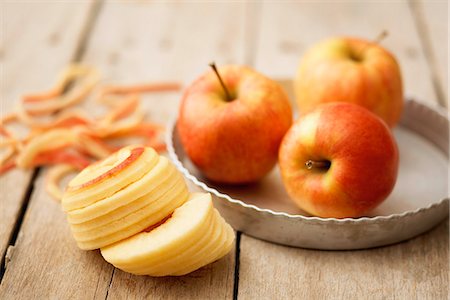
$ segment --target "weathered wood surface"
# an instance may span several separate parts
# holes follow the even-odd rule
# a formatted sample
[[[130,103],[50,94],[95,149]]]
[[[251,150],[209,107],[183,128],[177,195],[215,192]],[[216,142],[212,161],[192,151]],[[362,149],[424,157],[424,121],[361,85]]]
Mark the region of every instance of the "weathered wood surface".
[[[383,29],[389,30],[390,36],[383,42],[399,59],[405,79],[406,94],[435,106],[438,95],[432,80],[434,72],[447,75],[446,67],[436,71],[431,68],[424,49],[432,48],[440,67],[445,56],[439,46],[443,31],[447,30],[447,15],[426,1],[414,9],[423,9],[424,23],[431,32],[429,42],[421,38],[412,6],[405,2],[363,3],[355,2],[337,3],[311,2],[210,4],[106,1],[100,7],[98,17],[93,16],[91,2],[23,3],[7,2],[4,34],[0,41],[0,61],[2,69],[1,113],[11,108],[11,101],[25,91],[45,89],[74,54],[83,52],[82,61],[98,66],[110,81],[129,83],[149,81],[179,80],[187,84],[204,71],[212,59],[220,65],[227,63],[246,63],[272,77],[281,79],[292,78],[301,56],[309,45],[326,37],[341,34],[374,37]],[[46,195],[43,185],[44,169],[36,180],[23,221],[19,216],[30,174],[19,172],[0,178],[1,197],[0,250],[5,251],[17,219],[20,226],[19,236],[8,257],[9,261],[0,288],[0,299],[46,298],[61,299],[111,298],[116,299],[230,299],[236,296],[241,299],[354,298],[446,299],[448,294],[448,268],[449,252],[448,221],[427,234],[397,245],[370,250],[337,252],[306,250],[275,245],[242,235],[240,245],[240,263],[234,259],[234,251],[225,258],[185,277],[175,278],[155,278],[129,275],[105,263],[97,251],[84,252],[76,247],[59,204]],[[143,101],[152,121],[166,122],[176,115],[180,93],[147,95]],[[236,262],[239,268],[239,284],[234,286]],[[87,39],[79,41],[82,31]]]
[[[0,64],[1,71],[0,89],[1,101],[0,112],[2,116],[12,111],[20,96],[24,93],[45,90],[53,84],[53,80],[61,70],[72,58],[75,52],[88,9],[89,3],[78,5],[59,3],[48,4],[43,3],[19,2],[5,1],[0,4],[1,13]],[[14,238],[14,230],[17,220],[21,218],[21,209],[28,201],[26,193],[31,179],[32,171],[15,170],[0,177],[0,190],[2,194],[0,198],[0,252],[3,256],[10,240]]]
[[[444,0],[438,1],[421,1],[413,2],[412,7],[416,15],[418,28],[421,33],[424,47],[428,52],[428,61],[433,74],[433,78],[435,82],[435,88],[440,99],[441,103],[447,104],[448,108],[448,47],[449,27],[442,24],[448,24],[448,1]]]
[[[0,288],[1,299],[53,299],[76,298],[80,299],[93,298],[105,298],[110,276],[113,268],[102,260],[98,253],[80,251],[71,237],[68,225],[59,203],[53,200],[45,191],[43,181],[45,175],[41,173],[33,186],[34,186],[15,246],[9,248],[6,260],[6,270]],[[78,54],[94,6],[91,2],[69,3],[7,3],[7,21],[6,32],[9,39],[5,39],[4,54],[7,67],[5,71],[7,80],[5,86],[12,91],[8,96],[11,100],[25,92],[45,90],[51,86],[55,77]],[[18,193],[14,187],[22,188],[23,180],[17,176],[7,185],[1,187],[8,197],[2,197],[2,201],[17,201],[20,208],[20,199],[14,199],[9,192]],[[15,215],[8,215],[10,219]]]
[[[17,242],[10,252],[10,261],[7,265],[5,274],[0,287],[0,298],[7,299],[105,299],[113,267],[105,262],[98,251],[83,251],[79,249],[71,235],[69,226],[62,211],[60,204],[48,195],[43,184],[45,172],[35,182],[36,187],[33,192],[27,212],[25,216]]]
[[[239,294],[239,299],[434,299],[448,299],[448,222],[445,222],[430,232],[409,241],[392,246],[360,251],[341,251],[337,252],[308,250],[285,247],[243,236],[241,242]]]

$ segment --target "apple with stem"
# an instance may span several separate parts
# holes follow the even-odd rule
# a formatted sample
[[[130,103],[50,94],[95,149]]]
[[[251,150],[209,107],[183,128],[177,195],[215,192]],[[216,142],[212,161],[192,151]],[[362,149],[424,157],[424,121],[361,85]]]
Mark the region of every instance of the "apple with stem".
[[[279,163],[283,181],[289,195],[300,208],[316,216],[342,218],[363,216],[380,204],[391,192],[396,182],[399,162],[399,156],[397,146],[391,131],[381,119],[366,109],[357,105],[348,103],[328,103],[318,107],[295,122],[284,138],[280,147],[279,158]]]
[[[303,115],[321,104],[333,101],[348,102],[360,105],[368,109],[382,118],[391,128],[395,126],[399,119],[403,108],[403,93],[402,80],[400,68],[394,56],[378,44],[388,33],[384,32],[373,42],[357,38],[341,37],[328,39],[312,47],[303,57],[294,80],[294,89],[299,110]]]
[[[182,97],[177,125],[177,129],[184,149],[190,159],[207,178],[213,181],[229,184],[243,184],[257,181],[270,171],[276,163],[280,142],[292,123],[292,111],[287,95],[278,83],[255,71],[248,67],[235,65],[223,66],[219,70],[211,63],[212,70],[200,77],[187,88]]]

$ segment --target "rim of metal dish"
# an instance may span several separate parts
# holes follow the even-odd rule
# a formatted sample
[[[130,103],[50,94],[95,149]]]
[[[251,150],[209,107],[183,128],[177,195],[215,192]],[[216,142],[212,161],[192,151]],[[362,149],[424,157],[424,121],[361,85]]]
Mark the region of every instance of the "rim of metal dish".
[[[208,192],[213,194],[219,198],[223,199],[229,202],[260,213],[272,215],[276,217],[284,217],[301,220],[308,222],[337,223],[343,224],[350,223],[360,223],[375,222],[390,219],[402,218],[417,214],[443,204],[449,201],[448,197],[443,198],[439,201],[431,204],[430,205],[401,213],[392,214],[387,216],[361,217],[362,218],[344,218],[340,219],[334,218],[325,218],[313,216],[295,215],[282,212],[277,212],[270,209],[261,208],[252,204],[248,204],[243,201],[238,199],[234,199],[228,195],[220,192],[201,181],[191,174],[187,168],[185,168],[175,151],[173,140],[173,132],[175,129],[177,119],[176,117],[170,121],[167,127],[168,129],[166,133],[166,144],[169,155],[175,165],[182,173],[186,178],[190,180],[196,185]],[[447,119],[447,115],[436,107],[431,107],[425,104],[418,102],[413,99],[410,99],[405,102],[411,102],[416,105],[424,107],[434,112]]]

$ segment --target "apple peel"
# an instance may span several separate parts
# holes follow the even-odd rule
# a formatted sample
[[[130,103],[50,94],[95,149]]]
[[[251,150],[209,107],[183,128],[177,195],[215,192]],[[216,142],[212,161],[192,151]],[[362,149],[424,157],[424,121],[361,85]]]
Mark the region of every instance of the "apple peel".
[[[142,138],[145,146],[153,147],[157,152],[165,151],[165,144],[159,140],[163,127],[145,120],[145,113],[140,107],[140,94],[152,92],[163,92],[178,91],[182,85],[175,82],[148,83],[133,85],[117,85],[98,87],[100,79],[100,73],[95,67],[78,64],[71,64],[65,68],[59,76],[54,86],[46,91],[27,94],[22,96],[14,112],[4,115],[1,119],[0,132],[5,138],[0,141],[0,150],[2,154],[0,161],[0,175],[17,167],[26,169],[42,166],[60,164],[69,164],[78,169],[82,169],[94,161],[105,157],[129,143],[130,139],[137,137]],[[108,110],[102,117],[91,117],[86,110],[78,108],[71,108],[84,101],[92,94],[101,96],[96,100],[107,105]],[[5,127],[10,125],[17,129],[26,128],[14,134]],[[53,159],[50,155],[56,155],[58,159]],[[63,135],[60,130],[68,130]],[[58,193],[52,193],[54,197]]]
[[[64,193],[60,187],[60,180],[64,177],[71,173],[73,173],[77,170],[74,166],[65,164],[60,164],[53,167],[49,169],[46,179],[46,185],[45,183],[46,190],[53,198],[58,199],[62,199],[63,193]]]

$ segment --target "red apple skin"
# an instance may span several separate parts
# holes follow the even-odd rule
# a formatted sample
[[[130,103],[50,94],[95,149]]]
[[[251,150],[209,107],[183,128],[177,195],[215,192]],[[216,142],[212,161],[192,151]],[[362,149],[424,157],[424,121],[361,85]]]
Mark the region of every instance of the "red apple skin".
[[[130,155],[117,165],[106,172],[88,181],[76,186],[68,186],[66,190],[67,192],[71,192],[78,191],[84,189],[89,188],[114,176],[117,176],[119,173],[132,164],[142,155],[145,150],[145,147],[137,147],[130,150]],[[96,164],[100,164],[103,160],[91,165],[92,168]]]
[[[379,116],[392,128],[398,123],[403,107],[403,88],[400,68],[394,56],[385,49],[378,45],[371,42],[355,38],[342,37],[325,40],[312,47],[303,57],[294,81],[294,86],[298,107],[303,115],[321,104],[333,101],[346,102],[357,104],[363,106]]]
[[[247,67],[230,65],[221,67],[219,72],[227,88],[234,99],[228,102],[217,76],[211,71],[206,73],[189,86],[182,97],[177,125],[178,132],[185,151],[191,160],[206,177],[213,181],[229,184],[243,184],[257,181],[270,171],[274,166],[277,160],[279,146],[284,135],[292,123],[292,111],[287,95],[276,82]]]
[[[279,158],[279,163],[283,181],[289,195],[300,208],[316,216],[340,218],[364,216],[382,202],[392,191],[396,182],[399,162],[398,148],[390,130],[381,119],[369,111],[357,105],[346,103],[331,103],[323,105],[296,121],[284,138],[280,147]],[[307,169],[305,164],[308,160],[321,161],[327,160],[332,163],[328,170],[319,168]]]

